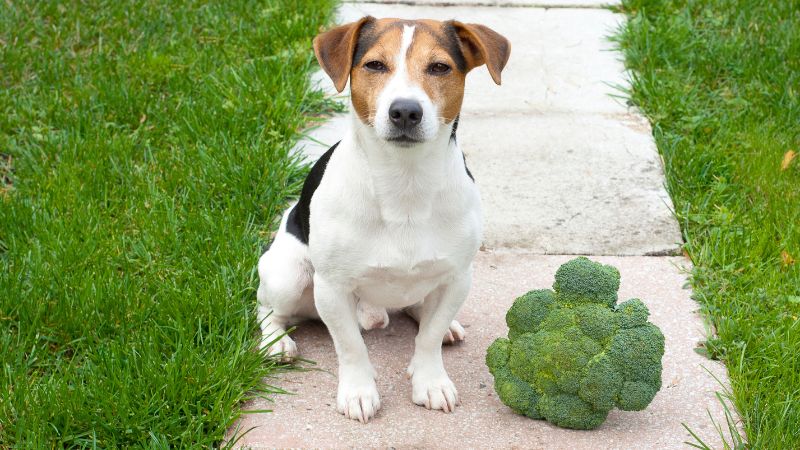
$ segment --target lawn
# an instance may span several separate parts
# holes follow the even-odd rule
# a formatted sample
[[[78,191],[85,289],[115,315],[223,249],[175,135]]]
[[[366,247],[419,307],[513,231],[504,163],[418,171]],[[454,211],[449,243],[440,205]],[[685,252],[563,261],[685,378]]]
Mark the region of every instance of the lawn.
[[[740,412],[750,447],[776,449],[800,448],[800,215],[800,156],[792,157],[800,152],[800,2],[793,0],[623,0],[622,10],[630,19],[618,37],[628,67],[635,71],[630,98],[651,120],[659,150],[663,156],[668,183],[686,243],[685,249],[695,266],[691,279],[697,297],[718,334],[706,343],[709,354],[724,361],[729,370],[736,408]]]
[[[239,402],[261,391],[260,380],[277,369],[257,351],[257,326],[254,315],[257,258],[287,198],[297,192],[306,168],[288,153],[298,131],[309,118],[331,107],[319,92],[310,91],[305,73],[314,66],[310,40],[330,18],[333,0],[189,1],[0,1],[0,447],[48,448],[82,446],[116,447],[209,446],[218,444],[239,413]]]

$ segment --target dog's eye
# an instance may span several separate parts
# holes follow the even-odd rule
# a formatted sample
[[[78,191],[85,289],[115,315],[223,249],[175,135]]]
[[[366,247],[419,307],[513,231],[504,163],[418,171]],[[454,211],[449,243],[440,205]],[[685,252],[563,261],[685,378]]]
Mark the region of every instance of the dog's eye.
[[[428,68],[428,72],[435,75],[441,75],[449,73],[451,69],[449,66],[443,63],[432,63]]]
[[[375,60],[366,62],[365,67],[369,70],[377,72],[384,72],[388,70],[388,69],[385,64],[379,61]]]

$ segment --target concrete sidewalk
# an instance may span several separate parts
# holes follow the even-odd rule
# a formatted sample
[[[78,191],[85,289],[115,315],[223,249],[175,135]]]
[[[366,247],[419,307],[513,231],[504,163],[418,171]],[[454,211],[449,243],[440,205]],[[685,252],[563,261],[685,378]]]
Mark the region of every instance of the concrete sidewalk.
[[[412,405],[405,369],[413,349],[414,323],[402,315],[393,315],[389,328],[364,333],[377,372],[383,408],[367,426],[344,418],[335,411],[336,360],[330,337],[321,323],[302,324],[293,335],[303,357],[316,361],[318,370],[289,374],[268,382],[299,395],[275,397],[274,402],[256,401],[248,409],[273,409],[272,413],[246,415],[237,426],[250,431],[238,444],[255,448],[291,447],[646,448],[682,448],[691,437],[682,426],[684,422],[714,449],[721,444],[706,411],[719,421],[724,415],[713,393],[722,389],[714,377],[728,385],[725,367],[696,355],[693,348],[705,338],[705,328],[686,287],[685,258],[676,257],[682,240],[664,184],[663,168],[647,121],[616,96],[627,83],[621,58],[607,39],[625,18],[599,6],[609,2],[590,0],[439,0],[344,2],[338,12],[339,22],[352,21],[362,16],[449,19],[486,24],[510,39],[513,51],[500,87],[494,85],[483,66],[469,75],[457,138],[482,194],[485,219],[484,247],[476,259],[473,289],[459,317],[467,328],[467,341],[445,350],[445,364],[461,395],[463,405],[450,415]],[[638,296],[650,306],[652,320],[667,337],[662,389],[647,410],[635,413],[614,411],[599,429],[587,432],[567,430],[515,415],[497,399],[484,360],[486,348],[495,338],[506,335],[505,312],[517,296],[531,289],[551,287],[556,268],[575,254],[592,255],[594,259],[617,266],[622,274],[620,300]],[[318,156],[344,134],[345,118],[337,116],[313,131],[299,149],[311,159]],[[334,94],[330,81],[318,73],[319,86]]]
[[[486,349],[495,339],[508,333],[503,316],[516,297],[532,289],[550,287],[556,269],[573,256],[552,256],[500,250],[480,252],[475,262],[474,283],[469,297],[458,317],[468,335],[462,344],[444,347],[444,363],[458,390],[463,404],[450,414],[427,410],[411,403],[411,384],[404,374],[412,353],[417,324],[403,314],[392,314],[388,328],[363,333],[377,374],[382,406],[377,416],[366,425],[345,418],[336,411],[337,363],[332,341],[322,322],[301,324],[293,335],[304,357],[317,362],[312,371],[288,374],[266,382],[297,394],[274,396],[274,402],[259,400],[248,406],[252,409],[272,409],[272,413],[247,414],[239,425],[244,430],[255,428],[243,438],[242,444],[254,448],[445,448],[624,449],[682,449],[690,437],[683,427],[684,422],[713,448],[721,448],[705,410],[721,418],[721,408],[713,393],[720,388],[707,371],[725,380],[725,368],[719,363],[705,359],[692,350],[697,342],[703,339],[704,331],[680,268],[685,262],[682,257],[592,257],[621,271],[620,301],[635,297],[641,298],[651,311],[651,320],[665,333],[665,354],[662,373],[663,387],[646,410],[639,412],[612,411],[604,424],[592,431],[569,430],[517,415],[499,401],[493,388],[493,379],[484,363]]]

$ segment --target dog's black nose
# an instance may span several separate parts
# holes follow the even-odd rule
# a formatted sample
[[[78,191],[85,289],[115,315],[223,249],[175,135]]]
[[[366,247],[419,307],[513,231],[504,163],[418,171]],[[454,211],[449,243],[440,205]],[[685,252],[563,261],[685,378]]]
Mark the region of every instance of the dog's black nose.
[[[389,110],[389,116],[392,123],[396,126],[402,129],[410,128],[419,124],[423,115],[423,111],[420,103],[414,100],[404,99],[398,99],[391,104]]]

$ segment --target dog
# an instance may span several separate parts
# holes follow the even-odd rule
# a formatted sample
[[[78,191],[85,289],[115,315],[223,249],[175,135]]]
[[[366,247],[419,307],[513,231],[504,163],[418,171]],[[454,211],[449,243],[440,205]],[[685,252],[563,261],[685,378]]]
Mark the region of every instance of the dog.
[[[286,327],[305,319],[322,319],[331,334],[339,362],[337,410],[348,418],[368,422],[381,407],[375,376],[360,330],[388,326],[387,309],[402,309],[419,323],[414,352],[408,367],[414,404],[451,413],[459,402],[458,393],[443,366],[441,344],[465,339],[464,329],[454,318],[470,290],[473,259],[481,244],[482,222],[479,192],[455,138],[467,72],[484,64],[497,85],[510,54],[510,44],[503,36],[485,26],[454,21],[378,19],[369,16],[319,34],[313,41],[315,56],[340,93],[350,81],[352,109],[350,130],[314,164],[304,183],[299,200],[286,210],[272,244],[259,260],[258,315],[267,352],[290,360],[298,354],[295,342],[286,333]]]

